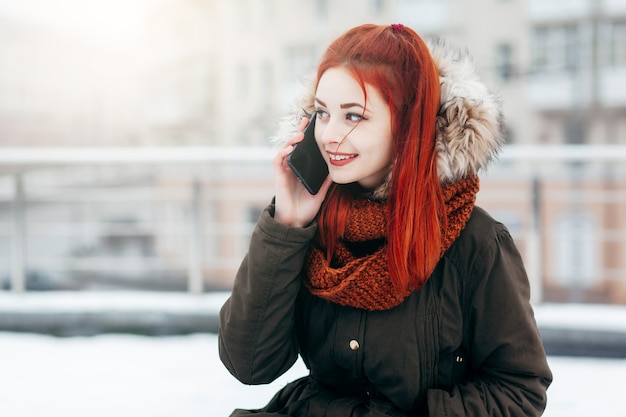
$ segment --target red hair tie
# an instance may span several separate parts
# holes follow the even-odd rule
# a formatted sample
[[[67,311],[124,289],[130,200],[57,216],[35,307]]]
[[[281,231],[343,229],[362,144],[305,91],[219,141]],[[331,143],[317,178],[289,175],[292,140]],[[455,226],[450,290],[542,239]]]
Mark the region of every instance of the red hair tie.
[[[403,31],[404,27],[404,25],[402,24],[391,24],[391,26],[395,33],[401,33]]]

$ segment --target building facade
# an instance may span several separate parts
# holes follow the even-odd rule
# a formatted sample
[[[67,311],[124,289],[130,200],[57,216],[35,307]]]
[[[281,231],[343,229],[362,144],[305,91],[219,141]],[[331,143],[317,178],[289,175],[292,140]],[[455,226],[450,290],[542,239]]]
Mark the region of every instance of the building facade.
[[[101,146],[114,145],[169,145],[266,146],[301,87],[302,79],[309,76],[325,47],[333,38],[352,26],[368,22],[385,24],[399,22],[411,26],[426,39],[441,37],[460,48],[467,49],[474,58],[480,76],[502,99],[509,143],[521,144],[544,143],[626,143],[626,2],[622,0],[473,0],[359,0],[293,2],[286,0],[162,0],[151,4],[133,38],[121,43],[107,45],[80,34],[5,19],[0,30],[0,43],[6,57],[0,67],[0,122],[0,146],[45,145]]]
[[[90,41],[17,24],[0,25],[0,45],[10,59],[0,60],[0,146],[107,146],[114,145],[163,146],[268,147],[282,116],[287,113],[329,42],[345,30],[360,23],[404,23],[428,39],[438,37],[469,51],[484,82],[502,98],[508,144],[520,145],[626,144],[626,0],[354,0],[294,2],[286,0],[161,0],[146,12],[142,33],[131,48],[96,50]],[[569,162],[565,160],[532,166],[506,161],[484,179],[478,202],[508,225],[530,267],[530,275],[546,300],[626,302],[626,192],[623,168],[618,164]],[[227,286],[246,245],[248,233],[272,190],[270,171],[244,178],[242,169],[214,166],[195,176],[196,210],[202,214],[203,268],[206,285]],[[158,257],[171,252],[186,256],[178,241],[169,245],[156,237],[153,255]],[[184,220],[183,208],[175,208],[170,217]],[[65,46],[51,54],[46,42]],[[164,178],[159,183],[167,187],[172,178]],[[123,65],[110,66],[103,63],[120,61]]]

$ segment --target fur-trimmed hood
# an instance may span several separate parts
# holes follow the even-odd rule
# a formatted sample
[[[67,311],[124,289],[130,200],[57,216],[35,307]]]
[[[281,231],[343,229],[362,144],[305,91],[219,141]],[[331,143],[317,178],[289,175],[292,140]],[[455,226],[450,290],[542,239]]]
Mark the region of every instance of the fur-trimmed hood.
[[[443,40],[428,43],[431,54],[439,72],[441,98],[436,125],[437,164],[439,177],[442,184],[454,181],[485,169],[498,153],[504,140],[500,101],[478,78],[472,59],[466,51],[461,51],[448,45]],[[302,117],[314,111],[314,83],[309,79],[303,93],[296,101],[294,111],[283,120],[275,141],[282,142],[293,136]],[[389,183],[389,179],[373,194],[378,197],[386,197]]]

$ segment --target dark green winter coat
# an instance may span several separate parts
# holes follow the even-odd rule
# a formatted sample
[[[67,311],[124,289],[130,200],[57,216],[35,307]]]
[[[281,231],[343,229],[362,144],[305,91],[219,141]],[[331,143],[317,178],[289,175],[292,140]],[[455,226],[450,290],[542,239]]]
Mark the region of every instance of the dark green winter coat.
[[[311,295],[302,283],[301,271],[305,256],[316,231],[316,222],[306,228],[291,228],[274,221],[272,205],[262,215],[251,239],[249,251],[237,274],[232,294],[221,310],[219,342],[221,361],[235,377],[246,384],[260,384],[272,382],[292,366],[300,354],[311,374],[288,385],[276,395],[262,411],[235,411],[234,416],[350,417],[447,416],[539,416],[546,406],[546,390],[552,379],[529,301],[529,283],[519,254],[506,228],[477,207],[462,233],[447,251],[424,286],[391,310],[370,312],[337,305]],[[443,186],[484,169],[496,155],[502,143],[502,117],[499,102],[478,79],[469,56],[437,42],[430,51],[439,72],[441,93],[436,132],[437,172]],[[301,98],[291,119],[278,134],[284,140],[290,138],[304,111],[312,111],[314,91],[308,91]],[[384,199],[389,189],[389,178],[371,194],[375,198]]]
[[[251,411],[237,410],[234,415],[313,417],[385,416],[539,416],[546,406],[546,390],[552,378],[529,300],[529,283],[519,254],[508,231],[480,208],[476,208],[461,235],[443,256],[427,283],[392,310],[371,312],[337,305],[311,295],[301,283],[301,270],[307,250],[317,227],[291,228],[274,222],[272,205],[264,211],[251,239],[250,249],[238,272],[231,297],[222,308],[219,344],[221,361],[236,378],[246,384],[269,384],[290,368],[300,354],[311,374],[288,385],[262,410]]]

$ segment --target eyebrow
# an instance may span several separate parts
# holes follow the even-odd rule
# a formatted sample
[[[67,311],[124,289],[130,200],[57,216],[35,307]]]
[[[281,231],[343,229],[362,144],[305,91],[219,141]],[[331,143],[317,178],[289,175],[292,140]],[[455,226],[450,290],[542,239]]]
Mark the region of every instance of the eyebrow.
[[[343,109],[354,107],[359,107],[365,110],[364,106],[360,104],[355,102],[350,102],[352,103],[345,103],[340,105],[340,108]],[[316,97],[315,100],[318,103],[322,106],[324,107],[328,107],[325,102]]]

